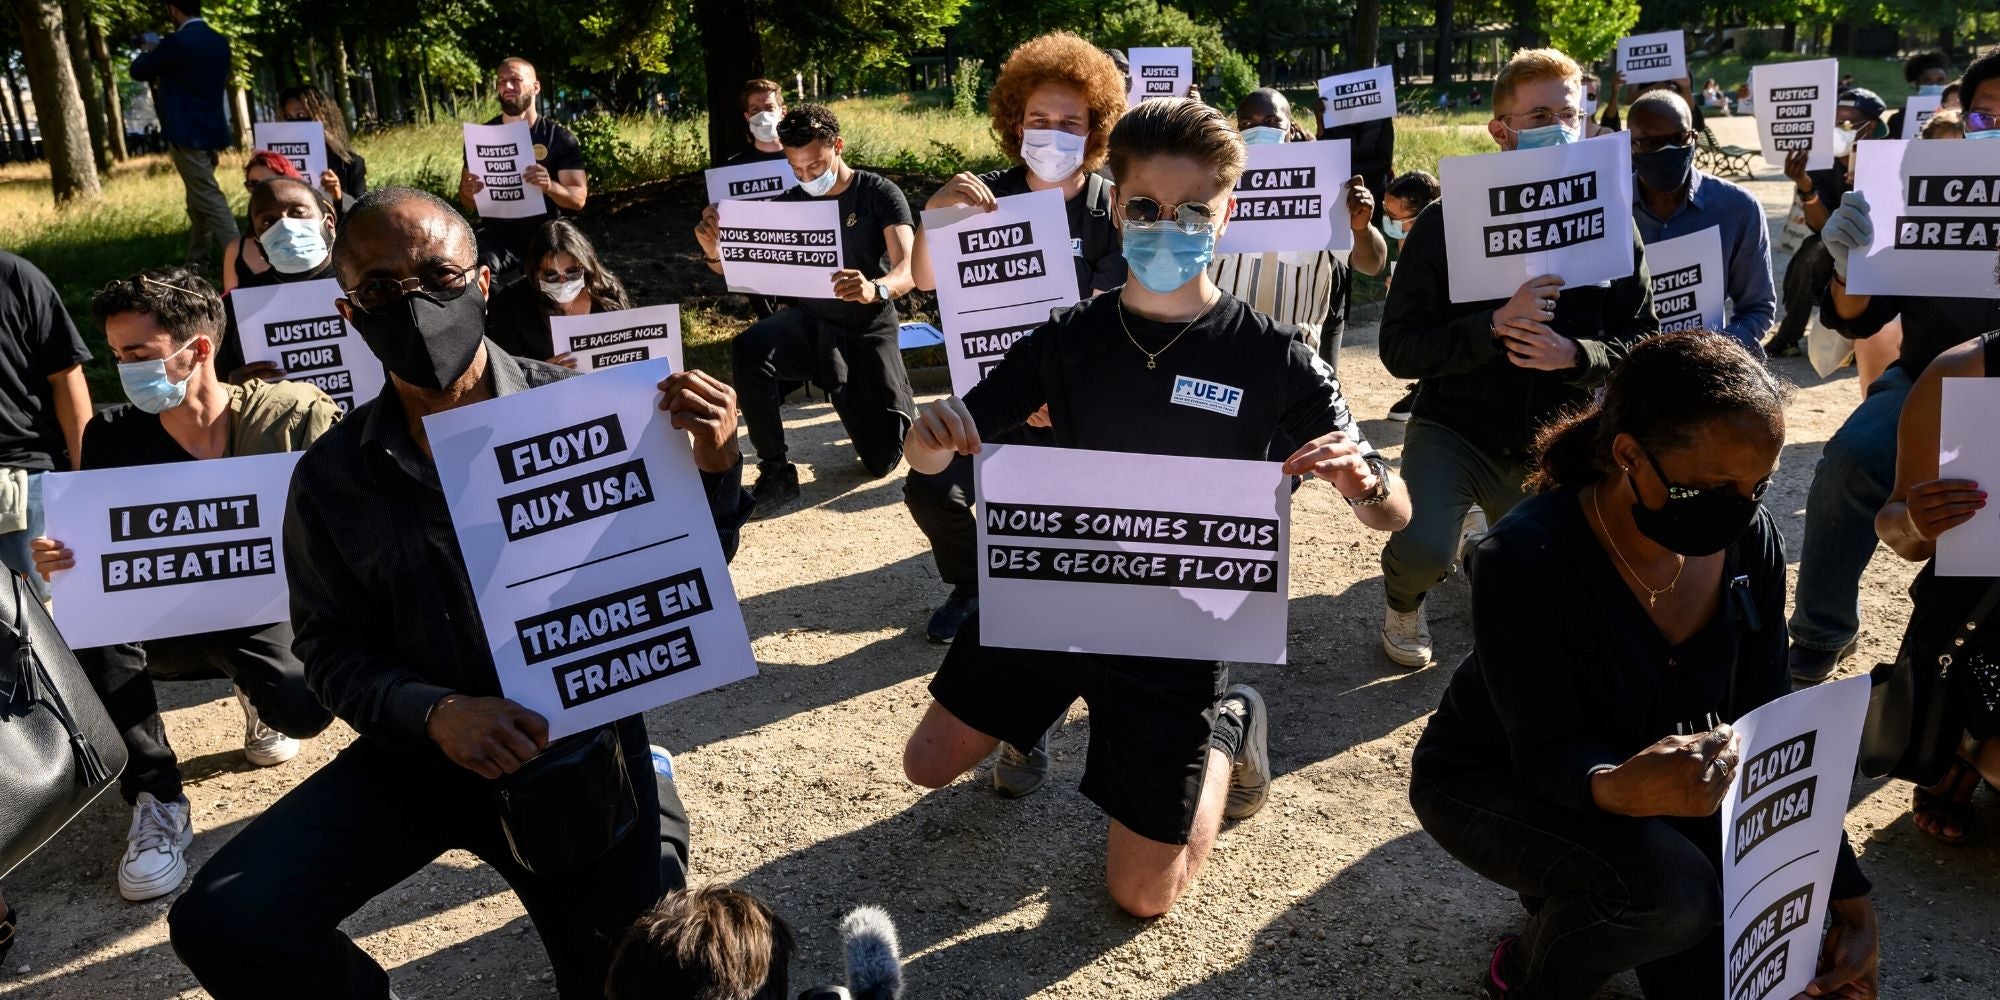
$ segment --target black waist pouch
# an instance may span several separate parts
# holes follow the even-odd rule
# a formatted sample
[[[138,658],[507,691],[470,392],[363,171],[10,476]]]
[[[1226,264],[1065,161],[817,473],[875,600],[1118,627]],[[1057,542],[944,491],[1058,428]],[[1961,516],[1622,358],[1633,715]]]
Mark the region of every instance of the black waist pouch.
[[[616,726],[605,726],[557,740],[519,770],[494,782],[494,792],[504,833],[515,861],[531,873],[545,876],[571,872],[599,859],[637,826],[638,801]]]

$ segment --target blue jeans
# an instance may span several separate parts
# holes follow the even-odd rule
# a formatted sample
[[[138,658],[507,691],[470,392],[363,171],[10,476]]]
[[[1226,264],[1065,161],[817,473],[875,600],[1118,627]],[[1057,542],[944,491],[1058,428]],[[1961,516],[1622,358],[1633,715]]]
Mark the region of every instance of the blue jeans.
[[[9,569],[26,577],[32,591],[38,600],[46,603],[49,598],[48,584],[35,572],[29,542],[46,534],[42,498],[42,472],[32,470],[28,476],[27,528],[22,531],[0,534],[0,563]]]
[[[1877,547],[1874,518],[1889,497],[1894,485],[1898,426],[1901,408],[1915,380],[1901,365],[1891,367],[1869,387],[1868,395],[1824,447],[1810,487],[1790,636],[1799,646],[1822,651],[1839,650],[1856,637],[1859,629],[1859,582]]]

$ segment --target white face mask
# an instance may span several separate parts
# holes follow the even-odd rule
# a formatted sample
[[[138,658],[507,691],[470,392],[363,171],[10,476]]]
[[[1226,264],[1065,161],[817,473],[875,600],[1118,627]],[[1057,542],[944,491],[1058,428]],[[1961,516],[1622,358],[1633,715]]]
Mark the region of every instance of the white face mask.
[[[767,142],[777,141],[777,128],[781,115],[775,111],[763,111],[748,117],[748,126],[752,134],[758,141]]]
[[[837,166],[830,166],[817,176],[809,180],[800,181],[798,187],[812,197],[823,197],[837,184],[838,174]]]
[[[1026,165],[1042,180],[1049,183],[1059,183],[1071,177],[1082,165],[1087,141],[1085,137],[1058,130],[1038,129],[1025,129],[1022,134],[1021,155]]]
[[[1856,133],[1850,129],[1836,127],[1833,133],[1833,154],[1836,159],[1847,156],[1851,150],[1856,139]]]
[[[552,282],[539,280],[539,285],[545,296],[557,304],[566,305],[575,300],[584,288],[585,279],[580,276],[572,280]]]

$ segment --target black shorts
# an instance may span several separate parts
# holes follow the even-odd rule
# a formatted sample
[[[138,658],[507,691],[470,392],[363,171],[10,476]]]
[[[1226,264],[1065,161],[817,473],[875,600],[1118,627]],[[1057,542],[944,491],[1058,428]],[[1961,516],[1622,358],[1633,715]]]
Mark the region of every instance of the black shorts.
[[[986,647],[978,643],[979,618],[976,613],[965,622],[928,688],[935,700],[968,726],[1027,752],[1079,696],[1090,709],[1090,736],[1086,766],[1079,790],[1110,817],[1144,838],[1167,844],[1187,844],[1204,781],[1217,704],[1228,683],[1227,667],[1214,662]]]

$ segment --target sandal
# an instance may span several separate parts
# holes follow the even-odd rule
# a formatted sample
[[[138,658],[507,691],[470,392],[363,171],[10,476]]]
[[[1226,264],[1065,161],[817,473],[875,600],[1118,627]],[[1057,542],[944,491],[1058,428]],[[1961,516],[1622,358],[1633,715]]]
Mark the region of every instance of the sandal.
[[[1963,846],[1974,840],[1979,832],[1978,818],[1970,802],[1981,780],[1979,772],[1963,758],[1955,758],[1943,779],[1929,787],[1918,786],[1913,791],[1912,814],[1916,827],[1931,839],[1948,846]],[[1951,828],[1958,831],[1957,837],[1947,833]]]

